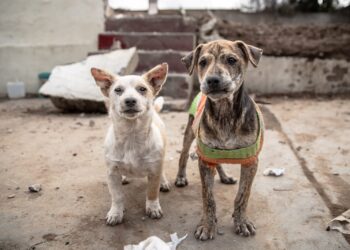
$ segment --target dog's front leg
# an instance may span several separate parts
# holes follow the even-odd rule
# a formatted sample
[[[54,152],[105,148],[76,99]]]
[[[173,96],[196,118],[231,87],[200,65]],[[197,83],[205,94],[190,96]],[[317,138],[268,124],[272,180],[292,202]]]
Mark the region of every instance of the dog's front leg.
[[[214,175],[216,170],[207,166],[204,162],[199,159],[199,167],[202,186],[203,211],[202,219],[195,232],[195,236],[196,238],[204,241],[209,239],[213,239],[215,237],[216,229],[216,221],[217,223],[216,214],[216,206],[213,194]]]
[[[158,219],[162,217],[162,210],[159,202],[159,198],[160,184],[161,174],[156,173],[158,174],[150,174],[148,177],[147,197],[146,200],[146,212],[147,216],[153,219]]]
[[[183,141],[183,146],[180,157],[179,162],[179,166],[177,176],[175,181],[175,185],[178,187],[183,187],[188,185],[188,182],[186,176],[186,167],[189,155],[189,151],[192,143],[195,138],[195,136],[192,128],[192,124],[194,119],[193,115],[189,115],[188,122],[185,131]]]
[[[121,223],[123,219],[124,207],[123,201],[122,184],[122,177],[117,168],[113,166],[111,166],[108,171],[108,176],[107,178],[108,186],[111,197],[112,202],[111,203],[111,207],[106,217],[107,221],[105,222],[109,225],[114,225],[119,224]]]
[[[237,234],[245,236],[249,236],[255,234],[256,229],[254,225],[246,216],[246,210],[250,194],[252,183],[254,179],[257,169],[258,163],[247,166],[241,166],[241,171],[239,185],[239,189],[236,196],[235,201],[235,206],[233,215],[234,219],[234,229]]]

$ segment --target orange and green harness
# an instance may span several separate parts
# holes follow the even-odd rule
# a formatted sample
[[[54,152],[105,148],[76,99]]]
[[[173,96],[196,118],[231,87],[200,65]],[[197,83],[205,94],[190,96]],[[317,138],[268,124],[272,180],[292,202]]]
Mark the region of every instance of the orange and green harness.
[[[255,106],[258,122],[259,128],[257,138],[254,144],[243,148],[231,149],[222,149],[212,148],[202,142],[199,136],[199,126],[202,116],[207,99],[207,96],[200,92],[195,98],[190,106],[189,113],[194,116],[194,120],[192,126],[192,128],[195,134],[196,138],[197,145],[196,150],[198,157],[203,161],[210,167],[215,167],[219,164],[240,164],[243,166],[249,166],[257,162],[259,154],[262,148],[263,143],[264,125],[263,117],[259,108],[257,104],[252,100]]]

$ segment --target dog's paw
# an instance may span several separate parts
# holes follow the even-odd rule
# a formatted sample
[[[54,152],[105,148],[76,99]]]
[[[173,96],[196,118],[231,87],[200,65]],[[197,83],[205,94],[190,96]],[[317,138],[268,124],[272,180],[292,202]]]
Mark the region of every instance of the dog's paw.
[[[130,183],[130,181],[126,176],[122,176],[122,185],[126,185]]]
[[[224,178],[220,178],[221,183],[229,185],[232,185],[237,183],[237,179],[235,179],[232,177],[222,177]]]
[[[170,190],[170,183],[167,181],[160,184],[160,191],[163,192],[169,192]]]
[[[122,223],[123,219],[123,209],[119,209],[114,207],[112,207],[107,214],[106,219],[106,224],[112,226]]]
[[[203,223],[201,223],[201,224],[197,226],[195,233],[195,235],[194,233],[196,239],[204,241],[209,240],[210,240],[214,239],[216,231],[216,224],[214,224],[210,226]]]
[[[160,205],[158,200],[153,201],[147,200],[146,203],[146,213],[149,218],[154,219],[160,219],[162,217],[163,213]]]
[[[246,237],[250,236],[255,235],[256,231],[254,224],[247,219],[242,219],[238,220],[235,220],[234,223],[234,230],[236,234],[241,235]]]
[[[188,185],[188,182],[186,177],[177,177],[175,182],[175,186],[180,187],[184,187]]]

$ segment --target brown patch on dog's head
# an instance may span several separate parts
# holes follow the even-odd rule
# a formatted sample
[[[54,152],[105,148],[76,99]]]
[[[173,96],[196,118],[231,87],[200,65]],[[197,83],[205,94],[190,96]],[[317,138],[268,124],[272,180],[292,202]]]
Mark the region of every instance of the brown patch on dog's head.
[[[168,65],[167,63],[163,63],[161,64],[160,64],[150,70],[142,76],[149,84],[153,90],[154,95],[157,95],[161,89],[166,80],[168,72]]]
[[[213,100],[230,96],[233,93],[240,87],[243,81],[248,63],[249,61],[255,67],[256,67],[262,54],[262,50],[254,46],[248,45],[241,41],[218,40],[204,44],[198,45],[196,49],[182,59],[190,75],[196,69],[201,86],[201,91]]]
[[[116,78],[114,75],[106,71],[96,68],[91,68],[91,73],[95,80],[97,85],[100,87],[102,93],[107,97],[109,96],[109,92],[110,88],[114,82]]]

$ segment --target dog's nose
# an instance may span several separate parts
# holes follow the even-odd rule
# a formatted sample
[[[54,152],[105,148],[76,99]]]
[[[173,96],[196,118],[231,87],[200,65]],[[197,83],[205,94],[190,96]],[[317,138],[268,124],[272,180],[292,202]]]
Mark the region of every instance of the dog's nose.
[[[215,76],[209,76],[211,77],[207,77],[206,82],[208,86],[209,87],[214,89],[218,87],[221,81],[219,77]]]
[[[134,107],[136,103],[137,102],[135,98],[129,98],[125,99],[125,105],[128,107]]]

